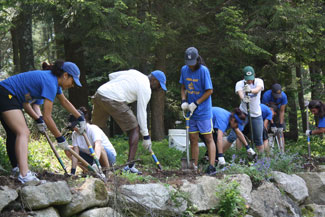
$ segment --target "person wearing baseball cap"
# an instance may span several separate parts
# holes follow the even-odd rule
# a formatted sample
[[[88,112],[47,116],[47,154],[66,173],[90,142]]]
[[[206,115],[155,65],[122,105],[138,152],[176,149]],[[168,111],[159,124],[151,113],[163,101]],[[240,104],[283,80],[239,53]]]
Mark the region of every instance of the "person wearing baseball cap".
[[[23,184],[27,182],[39,180],[33,172],[29,171],[28,164],[28,145],[29,131],[22,111],[22,107],[35,121],[38,129],[40,133],[44,133],[48,128],[55,137],[59,146],[64,149],[69,146],[64,137],[58,129],[52,118],[52,111],[54,99],[57,98],[63,107],[75,117],[79,124],[79,132],[81,133],[85,130],[86,124],[84,119],[64,95],[62,91],[74,87],[76,85],[81,86],[79,79],[80,74],[80,70],[74,63],[57,60],[53,66],[43,62],[43,70],[35,70],[17,74],[10,77],[0,82],[0,114],[2,118],[1,122],[5,127],[7,135],[20,139],[11,139],[12,142],[8,145],[12,147],[15,146],[15,151],[17,158],[17,165],[11,165],[18,167],[16,171],[19,172],[18,179]],[[45,104],[41,113],[40,104]],[[39,104],[35,104],[36,101],[43,101]]]
[[[277,83],[276,83],[271,86],[271,89],[266,91],[263,95],[262,99],[262,103],[268,105],[273,105],[277,106],[278,110],[277,115],[274,116],[274,122],[275,126],[273,127],[273,131],[278,131],[282,134],[286,127],[285,121],[284,116],[285,118],[285,110],[288,103],[288,99],[286,94],[285,93],[282,89],[281,85]],[[284,136],[282,136],[282,144],[284,144]]]
[[[185,65],[182,67],[180,80],[181,88],[181,97],[182,101],[181,108],[185,114],[189,112],[192,115],[190,119],[189,128],[192,157],[194,160],[195,167],[197,169],[199,153],[198,141],[200,132],[204,137],[208,148],[209,162],[210,163],[206,170],[207,175],[213,175],[217,172],[215,166],[216,149],[212,134],[213,129],[212,122],[212,103],[211,96],[213,92],[213,88],[209,70],[205,65],[202,58],[195,47],[188,47],[185,52]]]
[[[139,137],[139,130],[143,137],[142,145],[148,150],[151,151],[151,145],[152,145],[147,125],[147,105],[151,97],[151,93],[160,89],[160,88],[167,92],[166,83],[166,76],[162,71],[156,70],[152,72],[148,76],[134,69],[129,69],[131,70],[120,71],[109,74],[110,81],[107,82],[98,88],[97,91],[93,97],[93,104],[92,123],[100,127],[105,131],[108,117],[110,116],[116,121],[119,126],[129,137],[129,148],[128,163],[135,159]],[[141,172],[135,167],[134,163],[129,163],[124,169],[125,172],[141,174]],[[137,115],[136,117],[128,105],[134,102],[137,101]]]
[[[239,109],[246,115],[246,119],[243,127],[247,126],[252,125],[253,133],[254,143],[260,153],[264,151],[263,140],[263,124],[262,111],[260,106],[260,102],[261,92],[264,88],[264,83],[262,79],[255,77],[255,69],[251,66],[245,66],[242,70],[243,75],[244,79],[237,82],[235,88],[235,92],[238,94],[241,101]],[[249,123],[248,108],[249,108],[251,119],[251,123]]]

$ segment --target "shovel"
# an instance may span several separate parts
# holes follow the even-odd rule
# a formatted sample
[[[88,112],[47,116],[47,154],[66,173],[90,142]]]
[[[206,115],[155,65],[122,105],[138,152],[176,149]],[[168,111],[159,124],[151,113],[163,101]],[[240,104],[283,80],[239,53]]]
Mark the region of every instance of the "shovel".
[[[315,168],[315,167],[312,162],[311,159],[311,152],[310,141],[310,137],[308,134],[307,138],[308,150],[308,160],[306,164],[303,166],[309,171],[310,171]],[[307,130],[309,130],[309,114],[308,109],[309,111],[308,107],[309,103],[308,101],[305,101],[304,104],[306,108],[306,122]]]
[[[194,166],[194,161],[192,158],[190,161],[189,150],[189,122],[190,118],[192,115],[192,113],[188,112],[189,114],[187,117],[185,113],[183,110],[183,115],[186,121],[186,158],[182,158],[181,161],[181,165],[182,169],[194,169],[193,164]]]

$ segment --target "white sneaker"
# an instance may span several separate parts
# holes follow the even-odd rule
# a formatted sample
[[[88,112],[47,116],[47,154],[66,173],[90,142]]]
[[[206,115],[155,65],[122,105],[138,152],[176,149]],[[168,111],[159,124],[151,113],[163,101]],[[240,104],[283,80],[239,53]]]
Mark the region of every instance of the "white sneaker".
[[[136,170],[135,166],[131,167],[131,168],[127,165],[128,166],[124,167],[123,171],[126,172],[136,173],[136,174],[140,175],[143,173],[141,172],[137,169]]]
[[[247,153],[253,156],[256,154],[254,150],[252,148],[248,148],[250,149],[247,149]]]
[[[22,184],[27,183],[25,182],[35,181],[39,182],[40,181],[36,176],[36,174],[30,171],[28,171],[26,175],[27,176],[22,177],[24,176],[21,176],[21,174],[19,174],[18,179]]]
[[[11,171],[12,175],[14,176],[18,176],[20,171],[18,166],[14,167]]]
[[[221,166],[225,166],[226,164],[224,157],[218,157],[218,167]]]

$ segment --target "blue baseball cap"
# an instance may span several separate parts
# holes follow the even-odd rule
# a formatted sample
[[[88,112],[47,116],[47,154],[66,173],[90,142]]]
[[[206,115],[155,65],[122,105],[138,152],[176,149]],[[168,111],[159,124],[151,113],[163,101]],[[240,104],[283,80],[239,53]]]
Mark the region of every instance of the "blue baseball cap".
[[[197,59],[199,55],[198,50],[194,47],[190,47],[186,49],[185,54],[185,64],[189,66],[192,66],[197,64]]]
[[[82,86],[79,79],[80,77],[80,71],[78,67],[75,63],[69,62],[64,62],[63,67],[62,65],[62,70],[66,72],[73,77],[74,81],[75,82],[77,86],[82,87]]]
[[[166,84],[166,77],[164,73],[165,72],[163,72],[159,70],[156,70],[150,73],[160,82],[160,84],[161,88],[165,91],[167,91]]]

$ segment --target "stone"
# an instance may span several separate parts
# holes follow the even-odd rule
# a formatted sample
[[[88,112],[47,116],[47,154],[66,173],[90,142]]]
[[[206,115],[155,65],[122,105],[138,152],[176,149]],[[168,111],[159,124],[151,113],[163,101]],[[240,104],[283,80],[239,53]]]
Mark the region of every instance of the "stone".
[[[84,212],[77,217],[108,217],[106,216],[113,217],[122,217],[122,215],[118,213],[118,212],[113,209],[109,207],[104,207],[106,208],[101,208],[91,209]]]
[[[304,207],[310,214],[309,216],[311,216],[311,214],[315,217],[325,217],[325,205],[309,204]]]
[[[245,199],[247,205],[251,204],[252,202],[251,194],[252,188],[252,183],[249,176],[246,174],[238,174],[230,176],[231,181],[236,181],[239,183],[239,187],[238,188],[242,197]]]
[[[0,214],[2,210],[2,209],[8,205],[11,202],[17,199],[18,195],[17,191],[8,187],[9,186],[0,186]]]
[[[33,215],[29,216],[30,217],[60,217],[60,216],[58,212],[55,208],[51,207],[48,207],[48,208],[36,211],[33,211]]]
[[[48,182],[44,184],[36,186],[26,186],[21,189],[20,194],[22,202],[26,208],[28,208],[32,210],[38,209],[42,209],[50,206],[57,205],[63,205],[68,203],[71,201],[72,197],[70,190],[66,182],[64,181],[60,181],[56,182]]]
[[[325,172],[318,173],[314,172],[303,172],[301,173],[297,173],[297,175],[304,179],[307,185],[309,196],[309,200],[313,203],[321,205],[325,205]]]

